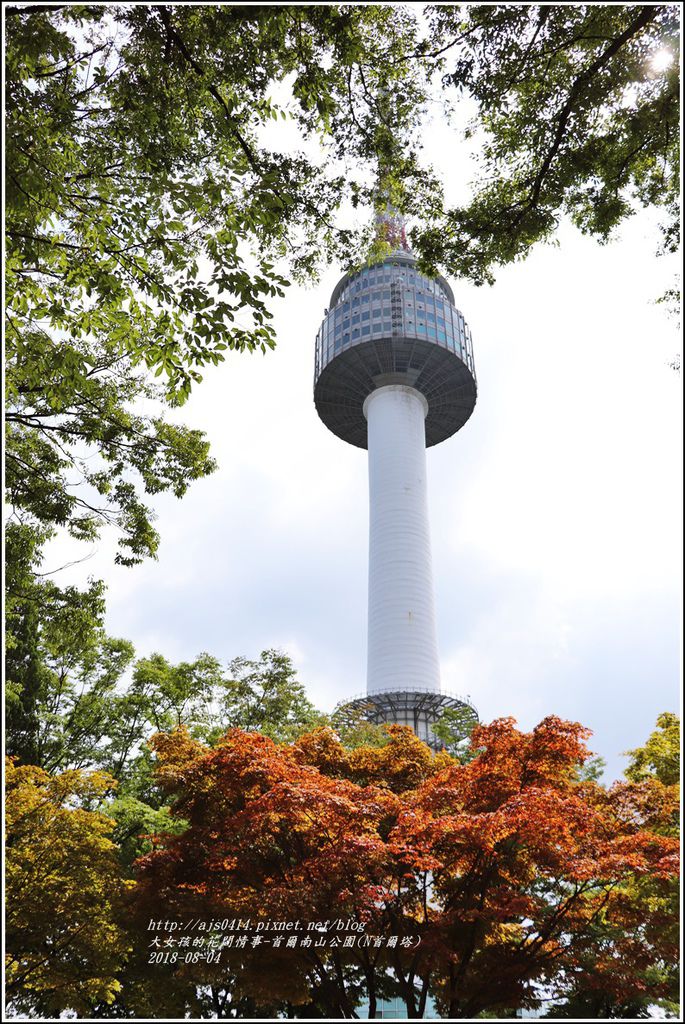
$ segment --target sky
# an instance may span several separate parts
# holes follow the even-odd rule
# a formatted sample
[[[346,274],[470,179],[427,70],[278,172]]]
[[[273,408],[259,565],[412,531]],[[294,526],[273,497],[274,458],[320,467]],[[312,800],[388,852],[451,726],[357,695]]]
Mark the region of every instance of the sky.
[[[482,722],[511,715],[527,730],[552,713],[592,728],[591,749],[607,759],[607,780],[618,776],[627,762],[621,753],[643,743],[663,710],[679,711],[681,554],[681,379],[669,364],[679,349],[678,330],[655,300],[672,283],[673,263],[654,255],[658,240],[654,215],[644,212],[628,221],[606,247],[562,223],[555,246],[537,246],[526,261],[498,271],[495,286],[478,288],[449,274],[457,305],[471,327],[478,381],[477,407],[464,429],[427,453],[429,505],[443,690],[472,698]],[[312,393],[315,336],[341,269],[331,265],[316,285],[292,288],[274,306],[278,348],[266,354],[229,354],[225,364],[210,369],[177,419],[206,432],[219,467],[211,477],[194,483],[182,501],[163,494],[152,499],[162,540],[158,559],[131,569],[113,566],[114,537],[106,535],[85,560],[60,573],[60,585],[102,577],[108,584],[107,630],[132,640],[140,657],[159,651],[172,661],[189,660],[204,650],[225,661],[275,646],[290,653],[311,700],[324,711],[365,690],[368,511],[367,453],[347,445],[328,431],[316,414]],[[436,110],[425,135],[425,156],[443,170],[449,202],[466,196],[478,138],[465,145]],[[85,554],[60,541],[47,561]]]

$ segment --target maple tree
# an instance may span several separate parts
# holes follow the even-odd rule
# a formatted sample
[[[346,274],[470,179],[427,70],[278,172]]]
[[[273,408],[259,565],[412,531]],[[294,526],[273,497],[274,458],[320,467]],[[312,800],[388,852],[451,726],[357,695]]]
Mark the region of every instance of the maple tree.
[[[96,1000],[111,1005],[121,985],[116,976],[129,946],[120,918],[125,885],[121,880],[115,846],[110,837],[114,822],[93,807],[115,783],[103,773],[72,770],[54,776],[35,766],[18,766],[9,758],[6,764],[6,991],[9,1006],[14,1012],[52,1016],[68,1010],[87,1016]]]
[[[445,770],[415,794],[390,837],[406,844],[406,864],[430,871],[436,911],[429,910],[423,956],[434,963],[433,983],[438,1011],[451,1018],[470,1017],[484,1010],[536,1005],[536,985],[542,982],[560,998],[587,964],[603,974],[604,991],[625,992],[628,979],[637,984],[635,964],[671,952],[665,944],[657,953],[634,928],[636,908],[627,897],[622,883],[648,876],[663,890],[676,872],[677,843],[654,832],[644,820],[631,815],[628,804],[638,796],[630,786],[618,785],[607,790],[595,783],[579,781],[576,769],[588,756],[584,741],[589,731],[551,716],[529,734],[519,732],[510,718],[475,728],[472,741],[482,752],[469,764]],[[612,951],[606,949],[595,927],[598,923],[606,923],[623,939],[624,969],[616,972]],[[651,999],[660,996],[659,985],[653,985]]]
[[[141,860],[137,908],[145,922],[163,905],[165,916],[216,918],[216,914],[255,921],[286,920],[316,921],[337,918],[360,918],[370,913],[379,894],[373,876],[383,877],[388,854],[380,832],[382,822],[397,810],[397,796],[381,786],[361,787],[348,780],[326,776],[305,761],[299,746],[279,746],[263,735],[232,730],[212,752],[185,733],[162,734],[153,741],[161,760],[159,775],[161,785],[179,794],[173,812],[187,821],[189,827],[175,839],[158,840],[158,848]],[[350,1016],[354,1003],[340,977],[342,957],[321,955],[314,949],[293,957],[291,951],[271,950],[266,966],[264,949],[226,951],[233,983],[230,998],[259,1000],[258,1009],[268,1017],[280,1002],[304,1003],[314,990],[329,1016]],[[216,970],[198,965],[189,972],[198,983],[212,975],[220,982]],[[268,994],[263,987],[265,970],[270,978]]]
[[[679,879],[676,874],[665,880],[645,873],[630,878],[613,893],[613,915],[605,915],[593,925],[593,945],[584,957],[579,950],[579,966],[561,1004],[555,1007],[555,1015],[565,1017],[651,1017],[656,1004],[670,1016],[678,1017],[679,1008],[679,918],[680,896]],[[624,773],[628,782],[613,786],[613,798],[622,817],[656,833],[674,838],[679,836],[679,800],[680,722],[674,713],[663,713],[658,717],[656,727],[642,747],[628,752],[630,762]],[[602,957],[596,957],[596,947],[602,948]]]
[[[578,768],[588,757],[585,728],[550,716],[530,733],[520,732],[510,718],[475,728],[471,742],[477,754],[465,765],[445,753],[435,756],[405,727],[393,726],[386,746],[346,749],[331,729],[319,729],[291,745],[278,745],[265,736],[231,730],[212,751],[183,730],[155,737],[159,784],[175,797],[172,813],[188,824],[182,834],[156,836],[153,851],[141,859],[134,903],[141,925],[152,917],[251,919],[252,927],[270,920],[310,922],[352,920],[370,936],[397,935],[396,946],[274,948],[264,944],[228,949],[220,970],[209,965],[181,966],[171,976],[213,988],[217,1016],[233,1016],[240,1007],[259,1017],[277,1012],[352,1017],[365,1000],[372,1017],[379,998],[401,997],[410,1019],[422,1017],[429,995],[442,1015],[456,1019],[535,1004],[541,982],[561,1000],[591,957],[610,991],[645,985],[649,966],[674,955],[668,943],[659,939],[659,914],[635,899],[635,885],[648,876],[657,891],[666,889],[676,870],[677,841],[653,828],[653,819],[634,810],[646,800],[644,785],[627,782],[608,789],[579,776]],[[623,971],[609,971],[616,945],[607,946],[607,928],[625,957]],[[653,1000],[662,994],[658,977],[648,993]]]

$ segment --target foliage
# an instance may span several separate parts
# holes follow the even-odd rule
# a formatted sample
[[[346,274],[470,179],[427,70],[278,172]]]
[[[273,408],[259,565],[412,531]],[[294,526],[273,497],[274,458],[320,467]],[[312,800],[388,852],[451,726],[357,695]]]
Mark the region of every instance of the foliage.
[[[160,539],[153,525],[154,515],[140,494],[153,495],[166,490],[181,498],[191,482],[210,474],[216,466],[208,454],[209,446],[201,432],[167,422],[160,415],[137,412],[161,397],[160,390],[148,384],[116,346],[92,338],[59,339],[41,329],[22,339],[20,348],[13,352],[11,330],[7,380],[7,499],[17,521],[46,530],[46,538],[59,527],[79,541],[93,541],[107,523],[120,533],[117,563],[131,566],[156,553]]]
[[[403,157],[422,95],[421,77],[413,65],[396,59],[412,42],[415,22],[404,10],[348,6],[294,7],[131,6],[112,4],[51,9],[9,8],[7,24],[9,270],[13,276],[12,332],[18,344],[23,330],[96,337],[167,375],[172,392],[181,398],[198,376],[196,367],[222,360],[225,349],[267,349],[275,342],[267,302],[286,284],[272,260],[287,255],[296,272],[309,273],[320,258],[348,245],[350,232],[336,232],[330,216],[348,196],[370,195],[358,173],[333,173],[285,145],[270,150],[263,129],[283,119],[295,124],[302,145],[309,136],[330,143],[337,158],[401,160],[406,178],[412,175],[411,159]],[[395,87],[403,96],[397,124],[386,125],[378,96],[380,88]]]
[[[680,901],[679,880],[676,875],[664,881],[646,874],[630,878],[615,890],[613,900],[619,911],[618,918],[603,917],[593,924],[593,946],[585,953],[581,952],[570,990],[563,1002],[553,1007],[549,1015],[565,1017],[652,1017],[655,1004],[672,1017],[679,1016],[679,917]],[[649,737],[644,746],[630,752],[631,762],[625,772],[628,783],[614,785],[614,798],[623,818],[634,822],[656,834],[677,838],[679,834],[679,791],[680,725],[678,716],[664,712],[657,718],[657,728]],[[624,963],[627,967],[617,972],[617,963]],[[602,950],[602,956],[597,958],[595,944]]]
[[[429,777],[454,761],[449,755],[443,752],[436,755],[406,726],[392,724],[381,727],[387,740],[382,744],[346,746],[330,727],[320,728],[298,740],[293,747],[298,761],[315,767],[324,775],[353,782],[360,786],[375,786],[401,794],[419,786]]]
[[[173,834],[183,832],[187,823],[181,819],[171,817],[169,807],[163,804],[155,806],[149,800],[144,800],[134,795],[134,788],[125,784],[123,792],[107,805],[107,812],[114,822],[112,838],[117,848],[122,868],[127,875],[131,874],[131,866],[138,857],[150,851],[152,847],[150,837],[156,833],[166,833]]]
[[[677,715],[666,711],[657,718],[656,729],[651,733],[644,746],[629,752],[630,763],[623,774],[630,780],[636,783],[653,777],[666,786],[678,785],[680,778],[680,721]]]
[[[62,589],[49,579],[39,579],[35,574],[40,561],[40,534],[28,527],[10,523],[7,534],[8,579],[11,589],[7,620],[9,640],[5,667],[9,691],[6,721],[7,751],[27,764],[37,765],[52,773],[66,768],[105,767],[101,754],[103,737],[112,737],[116,685],[134,657],[133,647],[128,641],[110,638],[104,628],[104,584],[91,581],[84,591],[71,586]]]
[[[7,751],[22,760],[54,772],[68,768],[100,768],[124,784],[129,795],[158,807],[146,741],[155,733],[186,727],[192,736],[214,743],[231,726],[261,731],[284,743],[327,719],[308,700],[289,656],[273,648],[262,652],[258,660],[235,658],[224,671],[219,660],[203,652],[194,660],[173,665],[159,653],[138,660],[124,686],[125,675],[135,657],[131,643],[108,637],[103,625],[104,605],[102,584],[94,583],[84,592],[31,578],[23,583],[30,588],[14,615],[15,645],[8,653],[7,672],[12,696],[7,715]],[[31,613],[30,643],[23,633],[25,608]]]
[[[415,229],[412,236],[426,266],[436,268],[441,264],[478,282],[491,281],[493,268],[523,257],[537,240],[551,238],[564,214],[583,231],[605,241],[615,227],[640,206],[654,206],[663,214],[663,249],[677,252],[679,220],[679,14],[675,5],[541,4],[452,4],[428,6],[431,28],[426,50],[442,63],[443,83],[469,95],[479,107],[470,132],[483,134],[475,194],[465,205],[447,210],[433,225]],[[654,61],[666,52],[672,59],[665,67]]]
[[[175,841],[165,836],[163,845],[178,843],[170,860],[159,850],[142,859],[144,875],[137,898],[144,916],[154,916],[159,899],[177,914],[213,915],[218,897],[225,916],[313,920],[324,920],[334,905],[344,917],[357,903],[371,907],[376,896],[368,878],[369,865],[386,856],[377,832],[379,822],[396,805],[396,798],[388,791],[323,776],[299,758],[292,747],[275,745],[268,737],[232,730],[211,754],[182,736],[158,736],[154,743],[161,757],[160,782],[179,796],[173,810],[190,823],[188,829]],[[258,997],[264,1010],[272,1003],[271,991],[265,992],[264,977],[267,973],[274,996],[302,1003],[309,993],[307,967],[287,956],[244,958],[239,951],[237,962],[229,955],[230,974],[236,977],[234,996]],[[206,890],[197,882],[206,873],[210,883]],[[205,852],[198,860],[198,843]],[[217,837],[206,847],[209,835]],[[348,894],[336,904],[338,894]],[[206,969],[193,977],[206,976]]]
[[[441,714],[438,720],[432,727],[434,734],[443,744],[445,749],[453,756],[465,763],[472,759],[477,753],[470,742],[473,731],[478,722],[477,716],[474,710],[467,705],[462,705],[456,708],[447,708]]]
[[[251,660],[240,656],[229,663],[227,677],[223,679],[218,697],[218,714],[214,719],[219,723],[209,737],[219,738],[230,726],[249,731],[259,731],[278,741],[286,742],[316,726],[323,717],[307,697],[305,687],[296,677],[296,670],[289,656],[277,649],[269,649],[261,652],[259,660]]]
[[[111,1005],[120,987],[115,975],[129,946],[119,920],[124,888],[119,875],[115,847],[109,836],[113,822],[91,807],[115,783],[103,774],[72,771],[53,776],[33,766],[15,766],[10,759],[7,763],[6,848],[6,909],[7,997],[10,1006],[17,1012],[59,1017],[67,1009],[86,1017],[97,1000]]]
[[[343,746],[351,748],[362,746],[384,746],[389,740],[389,735],[383,725],[374,723],[367,719],[367,714],[371,710],[371,706],[364,708],[356,706],[352,709],[349,704],[343,701],[336,705],[328,723],[339,739]]]
[[[179,918],[324,921],[352,918],[371,935],[419,936],[422,942],[413,948],[278,949],[267,946],[227,950],[231,1000],[247,999],[258,1017],[289,1009],[290,1014],[350,1017],[361,1000],[399,995],[410,1017],[420,1016],[430,990],[442,1015],[460,1019],[495,1010],[500,1013],[535,1003],[534,985],[543,981],[562,999],[590,959],[615,1001],[639,992],[653,1000],[662,996],[663,980],[653,968],[674,954],[667,940],[660,938],[661,910],[639,901],[632,885],[649,876],[656,892],[664,892],[676,872],[677,842],[651,829],[652,820],[635,813],[645,795],[639,784],[627,783],[607,790],[592,782],[578,783],[577,766],[588,758],[581,726],[549,717],[529,734],[519,732],[508,718],[474,729],[472,743],[478,754],[465,765],[445,754],[434,755],[405,727],[391,727],[387,746],[345,749],[330,729],[321,729],[286,747],[264,736],[232,730],[212,751],[183,731],[156,737],[160,785],[176,798],[171,812],[189,823],[180,835],[158,835],[152,852],[141,858],[135,900],[141,923],[165,913]],[[193,985],[222,985],[221,977],[206,964],[174,972]],[[621,952],[626,970],[611,972],[616,948]],[[608,933],[619,945],[607,945]]]
[[[428,824],[417,815],[397,823],[415,855],[433,856],[434,891],[446,909],[433,934],[433,943],[452,952],[436,979],[437,1009],[450,1016],[471,1016],[483,1008],[482,977],[493,979],[487,997],[491,1006],[512,1006],[511,997],[518,1006],[535,1005],[533,983],[542,981],[559,994],[574,981],[581,957],[604,974],[605,991],[626,995],[626,976],[634,977],[634,957],[647,955],[640,938],[631,939],[635,908],[616,897],[615,890],[625,879],[652,874],[662,889],[673,874],[677,846],[642,828],[624,806],[621,791],[605,791],[593,784],[577,785],[576,766],[588,757],[583,741],[588,732],[579,726],[548,717],[530,734],[520,734],[507,719],[474,730],[473,743],[485,749],[472,763],[437,777],[418,797],[420,808],[430,816]],[[597,920],[606,921],[631,944],[624,948],[626,971],[621,977],[611,974],[612,957],[595,938],[593,928]],[[658,997],[658,984],[650,994]]]
[[[599,755],[595,755],[587,758],[582,764],[579,764],[576,770],[576,775],[579,782],[600,782],[606,768],[606,760]]]

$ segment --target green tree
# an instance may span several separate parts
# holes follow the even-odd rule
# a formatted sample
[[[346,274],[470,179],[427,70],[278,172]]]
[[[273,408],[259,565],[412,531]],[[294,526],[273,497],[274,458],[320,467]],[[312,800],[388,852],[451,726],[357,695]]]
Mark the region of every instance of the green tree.
[[[471,735],[478,722],[477,714],[472,708],[466,705],[456,708],[449,708],[444,710],[432,728],[435,735],[443,744],[445,749],[462,763],[467,763],[477,755],[477,750],[471,746]]]
[[[38,329],[22,338],[20,347],[12,351],[12,331],[8,335],[10,346],[7,377],[6,449],[6,482],[8,503],[17,520],[45,531],[46,540],[60,526],[78,541],[96,540],[104,523],[114,526],[120,535],[116,562],[129,566],[156,554],[160,537],[153,525],[154,515],[143,496],[168,491],[181,498],[190,483],[211,473],[216,465],[209,456],[209,445],[201,432],[166,422],[160,413],[144,414],[139,409],[160,404],[161,390],[151,385],[113,345],[91,336],[73,339]]]
[[[35,654],[43,640],[28,577],[39,572],[40,547],[62,528],[78,540],[93,541],[107,523],[120,533],[117,561],[128,566],[156,553],[159,541],[148,497],[168,490],[177,496],[215,468],[202,433],[163,419],[163,406],[182,404],[204,367],[218,364],[228,351],[266,351],[276,343],[269,303],[285,289],[288,277],[307,278],[323,261],[355,251],[350,228],[335,224],[340,206],[373,201],[378,191],[367,170],[378,161],[401,169],[408,196],[429,195],[410,145],[424,88],[421,68],[398,59],[414,42],[416,22],[403,8],[348,6],[97,5],[17,5],[6,8],[6,214],[7,494],[17,538],[8,555],[24,559],[8,572],[8,598],[22,642],[14,657],[12,698],[15,722],[23,715],[28,733],[42,670]],[[328,161],[305,155],[306,142],[323,143]],[[94,595],[71,593],[75,616]],[[293,145],[276,130],[283,122],[300,140]],[[382,99],[390,90],[400,98],[391,108]]]
[[[630,781],[639,782],[654,778],[666,786],[679,786],[680,774],[680,719],[675,713],[665,712],[658,716],[655,730],[651,733],[643,747],[629,751],[630,762],[624,773]]]
[[[305,687],[296,677],[296,670],[289,656],[276,648],[262,651],[258,660],[252,660],[241,657],[232,660],[228,667],[228,675],[222,682],[218,698],[218,713],[215,719],[217,725],[208,737],[214,740],[225,733],[226,729],[236,727],[248,731],[259,731],[280,742],[287,742],[321,723],[325,719],[307,697]]]
[[[39,578],[40,546],[44,533],[12,522],[7,530],[7,556],[10,597],[7,608],[8,641],[5,664],[7,681],[6,743],[8,752],[26,764],[33,764],[52,772],[70,768],[103,767],[104,749],[111,734],[117,684],[134,658],[133,646],[127,641],[108,637],[104,627],[104,584],[92,580],[83,591],[71,586],[61,588],[49,578]]]
[[[478,110],[470,131],[483,130],[478,183],[469,202],[448,210],[431,225],[414,230],[413,239],[427,266],[444,266],[478,282],[491,281],[494,268],[525,256],[535,242],[553,237],[561,217],[566,215],[583,231],[605,241],[615,227],[640,206],[654,206],[663,212],[663,250],[677,252],[679,196],[679,11],[676,4],[450,4],[429,6],[430,33],[422,51],[439,65],[445,86],[456,87],[476,101]],[[670,53],[671,63],[654,59]]]
[[[371,705],[366,708],[357,707],[352,710],[346,702],[340,702],[335,708],[327,723],[322,721],[322,725],[329,724],[344,747],[352,749],[363,746],[378,747],[386,745],[390,740],[390,736],[385,727],[368,720],[367,715],[372,709]]]
[[[332,216],[345,200],[369,199],[373,191],[360,168],[342,167],[343,157],[401,164],[409,188],[422,182],[414,156],[406,153],[423,87],[417,64],[399,59],[414,42],[415,24],[411,14],[389,6],[277,7],[107,4],[50,8],[10,7],[7,13],[8,174],[7,211],[11,351],[21,353],[58,334],[82,340],[93,334],[102,351],[122,355],[166,375],[170,394],[182,401],[203,365],[220,362],[226,349],[249,350],[273,347],[275,335],[267,302],[287,284],[273,261],[285,257],[295,274],[308,275],[322,258],[349,251],[350,231],[336,228]],[[265,128],[282,118],[295,124],[301,140],[322,139],[337,160],[325,165],[286,145],[270,147]],[[87,353],[76,349],[59,369],[68,375],[89,367]],[[389,126],[380,95],[391,88],[403,97]]]

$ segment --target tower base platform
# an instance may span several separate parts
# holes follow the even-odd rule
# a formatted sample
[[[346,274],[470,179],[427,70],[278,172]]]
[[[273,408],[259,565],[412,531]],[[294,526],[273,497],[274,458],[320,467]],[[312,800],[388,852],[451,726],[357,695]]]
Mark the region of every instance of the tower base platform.
[[[434,750],[441,750],[445,744],[433,734],[432,727],[446,709],[462,710],[475,726],[478,721],[478,715],[469,697],[461,697],[441,691],[416,688],[409,690],[399,689],[381,689],[358,696],[345,703],[344,710],[357,713],[361,712],[365,719],[374,724],[397,724],[410,726],[418,737]]]

